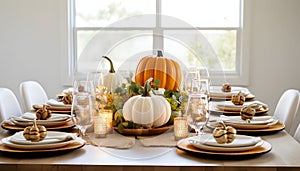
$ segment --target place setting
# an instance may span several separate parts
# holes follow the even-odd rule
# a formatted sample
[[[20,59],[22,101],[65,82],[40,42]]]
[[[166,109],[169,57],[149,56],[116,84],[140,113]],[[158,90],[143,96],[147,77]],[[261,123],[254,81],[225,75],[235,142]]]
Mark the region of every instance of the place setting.
[[[252,100],[255,98],[255,95],[254,95],[246,88],[245,87],[233,86],[232,85],[228,83],[224,83],[223,85],[219,86],[211,86],[210,89],[210,95],[212,100],[217,101],[231,100],[232,95],[238,94],[240,92],[245,96],[245,100],[247,101]]]
[[[40,109],[36,111],[25,112],[23,115],[10,117],[8,120],[4,120],[1,124],[2,128],[12,131],[20,131],[24,129],[24,127],[32,125],[32,121],[33,122],[35,118],[38,125],[39,124],[43,125],[49,130],[58,130],[71,128],[76,125],[74,125],[71,115],[67,114],[55,113],[48,109],[48,105],[44,105],[43,108]]]
[[[214,114],[233,115],[239,115],[241,110],[246,107],[252,105],[252,109],[253,107],[255,110],[256,115],[262,115],[268,112],[269,110],[269,109],[268,105],[258,100],[250,101],[245,101],[241,104],[236,104],[232,102],[232,100],[229,101],[213,101],[212,100],[210,108],[211,107],[210,111]],[[232,97],[234,97],[233,95]]]
[[[191,153],[199,155],[218,156],[226,157],[227,156],[237,156],[235,157],[244,156],[254,156],[263,154],[269,152],[272,148],[271,144],[264,140],[259,137],[238,134],[235,128],[231,126],[227,126],[224,122],[220,122],[216,128],[214,129],[212,133],[206,133],[202,132],[197,134],[196,136],[192,136],[187,138],[184,138],[178,141],[176,147],[180,150]]]
[[[33,122],[30,126],[25,127],[22,131],[17,132],[12,135],[2,139],[0,146],[0,151],[4,152],[17,153],[34,153],[55,152],[73,150],[83,147],[85,145],[85,141],[77,136],[76,134],[72,133],[63,132],[47,130],[47,128],[42,125],[38,125],[35,118]]]
[[[69,114],[71,113],[72,103],[72,93],[65,93],[61,100],[51,99],[50,99],[45,103],[48,105],[48,109],[56,113],[62,113]],[[33,109],[37,110],[42,109],[44,104],[35,104],[34,106],[33,104]]]

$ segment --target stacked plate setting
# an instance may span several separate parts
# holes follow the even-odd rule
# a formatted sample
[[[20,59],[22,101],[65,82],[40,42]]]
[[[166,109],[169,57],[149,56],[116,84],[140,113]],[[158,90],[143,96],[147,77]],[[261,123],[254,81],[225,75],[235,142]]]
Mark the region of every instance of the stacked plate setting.
[[[202,150],[208,151],[219,152],[239,152],[252,150],[263,145],[264,141],[259,137],[255,137],[243,135],[236,135],[236,139],[231,143],[220,144],[215,141],[212,134],[205,134],[203,135],[191,137],[188,139],[189,141],[193,146]]]
[[[240,115],[240,111],[243,107],[248,106],[252,104],[256,104],[256,106],[254,106],[255,111],[256,109],[256,114],[263,114],[267,112],[268,112],[269,108],[266,104],[260,101],[256,100],[254,101],[250,101],[246,102],[242,105],[235,105],[230,101],[226,101],[212,102],[211,109],[212,112],[218,113],[222,113],[226,115]]]
[[[226,125],[233,126],[234,128],[241,129],[264,129],[274,125],[278,123],[278,119],[273,116],[254,116],[252,120],[243,120],[242,121],[241,116],[229,116],[221,115],[220,118]]]
[[[230,100],[232,95],[236,94],[240,92],[244,94],[246,97],[246,99],[250,99],[254,98],[254,94],[253,96],[248,89],[243,87],[231,87],[231,92],[224,92],[220,89],[222,89],[222,86],[211,86],[210,90],[210,94],[213,99],[228,100]]]
[[[72,133],[61,132],[55,131],[47,131],[47,136],[42,140],[38,142],[33,142],[26,140],[23,136],[23,131],[20,131],[11,136],[2,139],[2,143],[6,146],[13,149],[22,150],[32,150],[30,151],[39,150],[50,150],[50,149],[54,150],[58,150],[63,147],[72,144],[76,143],[76,146],[83,146],[85,142],[74,134]]]
[[[36,120],[37,124],[43,125],[43,126],[47,127],[51,127],[63,125],[70,121],[71,120],[71,116],[67,114],[60,114],[52,113],[50,118],[49,118],[46,120]],[[35,112],[27,112],[22,115],[23,116],[15,117],[11,117],[8,121],[14,124],[15,125],[23,127],[30,126],[33,124],[33,120],[37,117],[36,116]]]
[[[49,99],[47,102],[48,106],[49,104],[50,106],[51,107],[47,108],[53,112],[58,113],[70,113],[71,111],[72,105],[70,104],[64,104],[63,102],[55,100],[56,99]],[[37,105],[33,105],[33,108],[37,110],[42,108],[43,106],[43,104],[35,104]]]

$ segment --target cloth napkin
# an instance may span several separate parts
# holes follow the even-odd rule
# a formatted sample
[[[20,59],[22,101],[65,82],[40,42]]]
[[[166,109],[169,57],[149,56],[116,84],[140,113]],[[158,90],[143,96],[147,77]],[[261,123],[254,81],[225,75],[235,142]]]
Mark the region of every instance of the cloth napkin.
[[[11,142],[16,144],[31,145],[47,144],[51,144],[56,143],[67,141],[74,140],[77,138],[76,134],[70,133],[61,132],[55,131],[47,131],[47,133],[46,137],[42,140],[38,142],[32,142],[25,139],[23,135],[23,131],[21,131],[16,133],[8,140]]]
[[[69,104],[65,104],[62,102],[60,102],[54,99],[50,99],[47,101],[47,105],[48,104],[52,106],[63,107],[71,107],[71,105]]]
[[[106,137],[102,138],[97,138],[95,134],[93,133],[87,133],[88,136],[91,142],[90,143],[90,144],[101,147],[105,147],[123,149],[127,149],[132,148],[135,144],[135,137],[129,137],[121,135],[117,133],[107,134]]]
[[[194,136],[189,139],[195,143],[199,143],[210,146],[221,147],[226,147],[230,148],[237,147],[244,147],[256,145],[259,142],[263,140],[259,137],[255,137],[243,135],[236,135],[236,136],[235,140],[231,143],[229,143],[221,144],[217,143],[212,134],[204,134],[206,135],[198,136]]]
[[[36,116],[35,112],[28,112],[24,113],[21,117],[15,117],[15,120],[20,121],[26,121],[24,122],[33,121],[36,117]],[[70,118],[72,116],[65,114],[58,114],[52,113],[50,118],[46,119],[48,120],[42,120],[45,121],[63,121]]]
[[[275,118],[272,116],[254,116],[252,120],[249,121],[251,122],[248,122],[244,120],[241,119],[241,116],[228,116],[222,115],[221,114],[220,119],[226,123],[227,121],[227,123],[242,124],[258,125],[262,125],[270,123],[275,121]]]
[[[254,107],[257,110],[259,110],[259,108],[261,105],[266,107],[267,109],[267,105],[264,103],[260,101],[255,100],[257,101],[255,101],[246,102],[242,105],[236,105],[234,104],[230,101],[219,102],[215,102],[214,104],[217,108],[221,110],[232,111],[238,111],[238,112],[244,107],[252,104],[255,103],[260,104]]]

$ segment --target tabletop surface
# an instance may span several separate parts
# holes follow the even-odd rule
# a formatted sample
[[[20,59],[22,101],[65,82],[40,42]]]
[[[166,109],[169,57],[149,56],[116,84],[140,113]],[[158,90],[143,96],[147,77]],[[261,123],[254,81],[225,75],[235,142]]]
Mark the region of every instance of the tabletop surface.
[[[102,167],[106,166],[115,167],[122,167],[131,166],[137,167],[141,166],[160,167],[193,167],[197,166],[206,167],[232,167],[236,168],[241,167],[251,167],[264,168],[266,167],[277,168],[281,167],[286,168],[296,168],[300,169],[300,144],[284,131],[281,131],[274,134],[261,136],[262,139],[268,142],[272,145],[272,150],[265,154],[249,158],[221,158],[212,156],[194,155],[182,151],[173,147],[143,147],[138,141],[133,148],[127,149],[117,149],[85,145],[83,148],[63,154],[54,154],[56,155],[46,154],[38,157],[30,154],[23,155],[21,154],[17,155],[2,153],[0,153],[0,168],[7,167],[12,167],[18,170],[23,170],[20,168],[37,167],[62,166],[62,167],[75,166],[85,166]],[[3,137],[6,131],[2,130],[1,136]]]

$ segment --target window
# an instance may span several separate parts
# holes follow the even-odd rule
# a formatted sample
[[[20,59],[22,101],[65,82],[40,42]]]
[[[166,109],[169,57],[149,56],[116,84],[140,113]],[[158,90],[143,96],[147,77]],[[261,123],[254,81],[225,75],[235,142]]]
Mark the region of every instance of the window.
[[[70,71],[75,72],[82,72],[100,70],[104,65],[99,66],[102,55],[107,55],[113,59],[116,69],[123,73],[134,72],[134,66],[138,59],[144,56],[152,54],[153,49],[163,49],[165,56],[170,57],[182,62],[182,66],[199,65],[208,69],[211,76],[217,79],[213,84],[219,84],[224,81],[224,77],[228,82],[235,84],[244,85],[248,85],[247,59],[246,50],[244,49],[245,33],[243,29],[243,0],[167,0],[96,0],[71,0],[69,6],[71,10],[70,26],[72,33],[70,37],[71,43]]]

